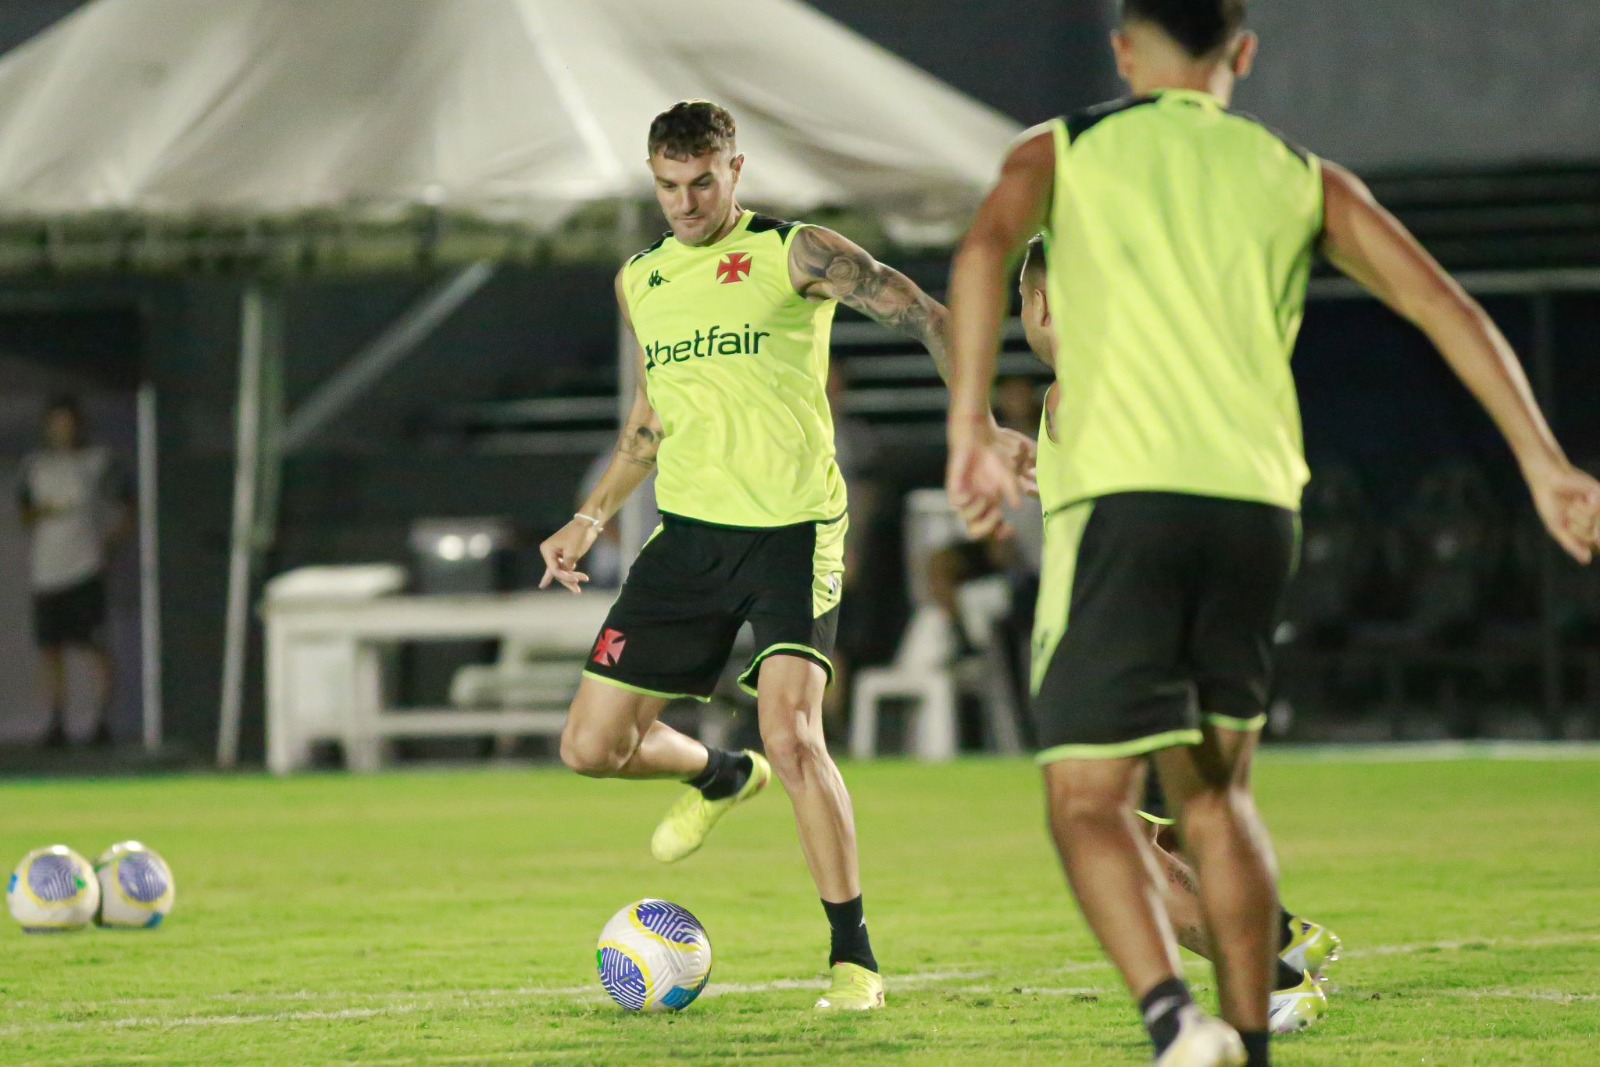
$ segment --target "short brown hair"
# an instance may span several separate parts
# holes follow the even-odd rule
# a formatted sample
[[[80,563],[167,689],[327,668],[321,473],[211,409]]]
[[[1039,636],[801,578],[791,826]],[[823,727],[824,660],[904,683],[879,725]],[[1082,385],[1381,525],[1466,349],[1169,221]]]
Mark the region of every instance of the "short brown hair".
[[[680,102],[655,117],[650,127],[648,139],[648,155],[652,157],[659,153],[669,158],[681,160],[691,159],[722,148],[735,149],[736,127],[733,117],[726,109],[710,101],[690,100]]]

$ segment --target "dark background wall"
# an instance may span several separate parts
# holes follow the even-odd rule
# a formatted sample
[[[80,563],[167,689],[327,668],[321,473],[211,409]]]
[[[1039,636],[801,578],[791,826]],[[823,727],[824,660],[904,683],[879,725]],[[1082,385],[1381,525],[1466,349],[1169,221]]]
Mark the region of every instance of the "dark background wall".
[[[286,472],[281,539],[268,560],[268,573],[304,563],[405,559],[408,523],[426,515],[499,515],[516,522],[530,544],[567,515],[585,456],[462,457],[430,446],[415,433],[422,417],[443,402],[614,390],[614,320],[609,298],[609,267],[587,270],[504,272]],[[1589,3],[1550,3],[1518,13],[1517,33],[1506,33],[1508,6],[1483,0],[1441,5],[1415,0],[1318,5],[1311,0],[1271,0],[1256,15],[1267,44],[1259,76],[1240,102],[1316,149],[1366,166],[1405,166],[1445,158],[1469,164],[1527,158],[1600,158],[1593,122],[1597,81],[1572,51],[1600,9]],[[211,745],[216,715],[228,522],[239,288],[224,279],[0,287],[0,297],[32,289],[140,315],[144,374],[160,390],[168,720],[171,731],[201,752]],[[1480,461],[1497,483],[1508,511],[1523,506],[1514,471],[1488,423],[1415,333],[1369,303],[1314,306],[1296,364],[1306,409],[1307,447],[1315,463],[1348,462],[1368,480],[1379,507],[1393,510],[1430,466],[1461,455]],[[1110,9],[1101,3],[854,0],[819,0],[818,7],[1022,122],[1033,122],[1116,93],[1104,45]],[[290,407],[426,288],[427,280],[397,279],[298,287],[287,292]],[[1600,296],[1557,301],[1557,427],[1578,457],[1600,451]],[[0,7],[0,49],[14,44],[79,5],[72,0],[9,0]],[[1503,300],[1490,307],[1526,352],[1532,322],[1524,301]],[[938,456],[905,456],[902,485],[936,481]],[[932,290],[942,292],[945,262],[900,264]],[[51,362],[72,348],[43,337],[31,355]],[[259,693],[253,693],[245,740],[259,744]]]
[[[1313,150],[1365,170],[1403,170],[1441,165],[1491,167],[1529,162],[1600,161],[1600,70],[1594,51],[1600,36],[1600,5],[1589,0],[1550,0],[1532,4],[1518,0],[1263,0],[1253,6],[1251,19],[1264,44],[1256,73],[1241,89],[1238,105],[1267,119]]]

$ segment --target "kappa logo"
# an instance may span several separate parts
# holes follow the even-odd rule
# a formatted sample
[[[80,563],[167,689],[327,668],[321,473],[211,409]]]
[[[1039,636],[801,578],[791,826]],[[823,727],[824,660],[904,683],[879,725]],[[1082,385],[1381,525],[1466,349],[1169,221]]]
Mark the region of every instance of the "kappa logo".
[[[648,287],[654,288],[671,281],[662,276],[659,271],[652,271],[647,280]]]
[[[750,273],[752,256],[748,253],[728,253],[717,266],[717,276],[721,284],[733,284],[741,282]]]
[[[605,628],[598,640],[591,661],[602,666],[616,666],[625,648],[626,640],[622,632],[611,628]]]

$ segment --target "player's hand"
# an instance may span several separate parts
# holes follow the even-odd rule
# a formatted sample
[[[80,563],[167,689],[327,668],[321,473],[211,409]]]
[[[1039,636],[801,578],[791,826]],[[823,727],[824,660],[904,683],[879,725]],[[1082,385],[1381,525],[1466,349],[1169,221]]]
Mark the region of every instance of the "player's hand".
[[[1589,564],[1600,549],[1600,481],[1562,459],[1525,472],[1529,487],[1541,519],[1549,533],[1566,552],[1581,564]]]
[[[994,431],[994,446],[1009,463],[1018,478],[1021,489],[1026,495],[1037,498],[1039,494],[1036,475],[1037,443],[1033,438],[1014,430],[997,426]]]
[[[979,540],[992,536],[1006,537],[1011,530],[1004,520],[1004,505],[1021,506],[1022,481],[1016,470],[1013,458],[1007,455],[990,420],[963,419],[952,411],[949,428],[950,450],[945,487],[951,503],[959,513],[970,537]]]
[[[577,565],[597,540],[600,529],[589,522],[575,518],[540,545],[540,553],[547,567],[537,587],[547,589],[554,580],[575,594],[581,593],[581,585],[590,580],[588,575],[576,570]]]

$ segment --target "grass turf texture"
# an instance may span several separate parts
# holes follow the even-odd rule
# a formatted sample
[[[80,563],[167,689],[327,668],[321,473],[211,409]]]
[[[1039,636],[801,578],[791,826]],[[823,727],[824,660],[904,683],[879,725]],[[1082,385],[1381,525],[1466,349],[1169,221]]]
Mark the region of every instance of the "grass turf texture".
[[[231,778],[16,783],[0,786],[0,863],[59,840],[92,857],[111,842],[136,836],[164,853],[178,876],[178,907],[164,930],[32,936],[0,928],[0,1060],[7,1064],[441,1063],[1142,1064],[1149,1055],[1132,1007],[1071,905],[1044,834],[1038,773],[1025,762],[970,761],[940,768],[890,763],[845,768],[857,802],[870,926],[889,977],[889,1009],[865,1017],[819,1017],[810,1011],[825,965],[826,928],[779,788],[724,821],[702,853],[671,869],[650,860],[648,836],[677,786],[589,781],[556,771],[424,772],[373,777]],[[1261,802],[1275,831],[1289,904],[1334,926],[1346,940],[1331,1017],[1315,1032],[1274,1043],[1279,1064],[1594,1064],[1600,1056],[1600,913],[1595,910],[1600,824],[1600,762],[1311,763],[1270,757],[1258,771]],[[624,1014],[601,995],[593,973],[594,938],[616,908],[647,894],[684,903],[708,926],[717,958],[707,996],[678,1016]],[[1189,970],[1204,1000],[1215,1002],[1208,969]]]

